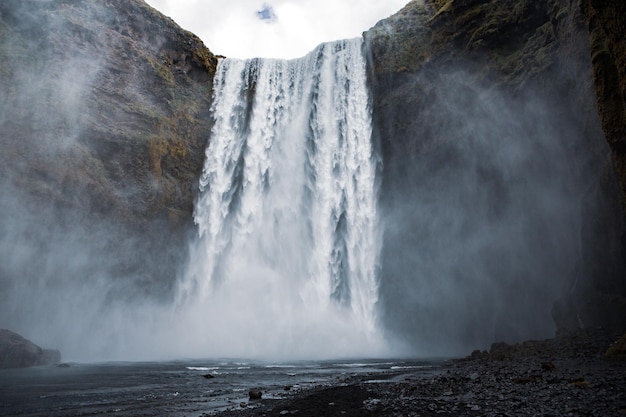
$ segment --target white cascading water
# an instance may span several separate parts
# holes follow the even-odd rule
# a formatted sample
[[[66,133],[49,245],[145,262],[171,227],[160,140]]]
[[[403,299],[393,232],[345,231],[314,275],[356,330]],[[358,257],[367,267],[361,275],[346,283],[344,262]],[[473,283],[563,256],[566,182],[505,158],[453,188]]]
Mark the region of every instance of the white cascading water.
[[[323,44],[301,60],[254,59],[250,60],[225,59],[220,61],[214,82],[213,127],[200,184],[201,193],[194,212],[200,239],[193,249],[189,270],[181,285],[180,300],[187,308],[192,304],[198,330],[207,334],[201,345],[205,355],[305,357],[333,357],[383,354],[386,350],[377,326],[375,310],[378,296],[377,267],[379,248],[375,176],[377,160],[371,145],[371,116],[361,39]]]

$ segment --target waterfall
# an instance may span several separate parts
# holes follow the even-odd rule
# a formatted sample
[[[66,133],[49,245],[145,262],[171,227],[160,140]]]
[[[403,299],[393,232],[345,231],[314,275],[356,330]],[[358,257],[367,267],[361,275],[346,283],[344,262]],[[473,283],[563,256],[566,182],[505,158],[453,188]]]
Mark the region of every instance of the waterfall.
[[[343,355],[373,354],[380,351],[381,343],[375,312],[378,294],[377,269],[379,245],[375,179],[377,159],[371,144],[371,115],[361,39],[324,43],[304,58],[296,60],[260,59],[247,60],[225,59],[220,61],[215,78],[212,111],[214,125],[207,149],[195,214],[199,237],[187,274],[181,286],[181,301],[199,305],[196,314],[205,315],[206,327],[218,345],[248,347],[234,350],[243,355],[277,353]]]

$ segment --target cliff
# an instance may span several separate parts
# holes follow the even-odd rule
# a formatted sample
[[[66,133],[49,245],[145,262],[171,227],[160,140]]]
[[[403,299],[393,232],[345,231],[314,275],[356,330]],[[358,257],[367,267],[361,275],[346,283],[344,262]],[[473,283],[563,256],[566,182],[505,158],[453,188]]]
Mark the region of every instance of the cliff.
[[[51,198],[60,205],[85,207],[96,212],[113,212],[118,218],[141,223],[152,217],[165,216],[187,218],[193,203],[192,193],[201,168],[208,124],[208,108],[216,59],[197,37],[187,32],[140,1],[28,2],[7,1],[2,3],[2,43],[3,131],[3,173],[16,181],[16,185],[44,198]],[[26,167],[42,171],[37,181],[20,171]]]
[[[0,186],[3,192],[1,229],[2,233],[1,289],[11,288],[15,276],[25,276],[35,289],[35,282],[56,282],[55,288],[66,280],[93,281],[105,275],[119,280],[120,294],[133,293],[130,288],[159,294],[172,285],[186,254],[188,233],[192,230],[191,214],[210,126],[209,110],[213,75],[218,61],[196,36],[186,31],[139,0],[47,1],[28,2],[9,0],[0,3],[0,137]]]
[[[624,18],[626,11],[626,6],[623,2],[590,0],[585,9],[588,20],[591,48],[591,57],[593,65],[594,84],[596,89],[598,109],[606,138],[611,147],[613,159],[621,186],[622,205],[626,206],[626,106],[625,102],[626,92],[626,40],[623,36],[626,30],[626,23]]]
[[[490,338],[512,340],[553,334],[555,327],[547,318],[551,313],[560,332],[582,327],[604,326],[625,331],[626,301],[624,226],[623,169],[624,157],[620,150],[623,128],[623,12],[617,2],[551,1],[426,0],[410,2],[403,10],[364,33],[371,53],[371,77],[374,87],[373,110],[377,137],[383,157],[381,209],[385,223],[382,274],[384,320],[387,326],[428,350],[443,344],[479,345]]]

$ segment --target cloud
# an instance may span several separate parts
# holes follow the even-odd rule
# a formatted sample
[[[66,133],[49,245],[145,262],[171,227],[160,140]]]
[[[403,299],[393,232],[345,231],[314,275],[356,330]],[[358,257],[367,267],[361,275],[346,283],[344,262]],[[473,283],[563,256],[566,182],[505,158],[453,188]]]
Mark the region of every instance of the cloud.
[[[213,52],[231,57],[244,58],[258,57],[275,58],[294,58],[303,56],[322,42],[358,37],[378,21],[387,17],[401,9],[408,0],[391,0],[366,4],[359,0],[274,0],[271,5],[257,0],[236,0],[226,3],[216,0],[146,0],[150,5],[173,19],[185,29],[197,34]]]

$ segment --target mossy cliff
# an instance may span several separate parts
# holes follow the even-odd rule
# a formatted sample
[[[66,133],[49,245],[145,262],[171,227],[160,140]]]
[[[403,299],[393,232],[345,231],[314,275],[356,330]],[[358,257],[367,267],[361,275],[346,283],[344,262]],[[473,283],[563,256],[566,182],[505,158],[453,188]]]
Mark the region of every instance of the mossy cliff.
[[[549,1],[427,0],[414,1],[364,34],[370,54],[370,76],[374,87],[373,108],[375,132],[382,154],[381,212],[386,224],[382,264],[382,287],[383,321],[400,333],[421,335],[413,342],[436,346],[444,342],[478,344],[487,339],[523,339],[538,331],[549,336],[552,331],[550,320],[542,320],[551,313],[559,330],[599,326],[625,331],[626,293],[624,198],[624,89],[624,6],[620,1],[554,0]],[[437,308],[437,303],[447,303],[448,309]],[[408,312],[415,320],[401,319]]]
[[[624,35],[626,31],[626,3],[617,1],[608,1],[590,0],[585,12],[588,18],[591,42],[591,56],[593,65],[594,83],[596,88],[598,108],[606,138],[611,147],[614,161],[620,179],[622,194],[622,201],[626,203],[626,39]]]
[[[45,247],[37,254],[42,260],[73,231],[43,238],[51,223],[92,235],[93,240],[80,245],[74,256],[101,257],[114,264],[110,273],[122,279],[124,275],[141,276],[142,285],[152,288],[171,285],[185,257],[188,233],[194,228],[191,215],[210,127],[209,108],[217,60],[198,37],[184,30],[140,0],[34,1],[7,0],[0,2],[0,107],[0,185],[3,191],[2,207],[6,220],[0,227],[8,241],[10,233],[40,237]],[[6,261],[0,277],[14,274]],[[97,253],[84,254],[88,247]],[[97,271],[87,271],[86,275],[95,276]]]
[[[144,222],[157,215],[187,218],[193,204],[190,195],[183,198],[176,193],[189,194],[195,187],[201,167],[208,126],[208,108],[216,59],[197,37],[187,32],[140,1],[110,1],[62,1],[23,2],[9,1],[0,4],[3,60],[1,66],[5,111],[3,118],[3,170],[23,188],[54,199],[59,204],[88,206],[95,211],[115,212],[120,218],[135,222]],[[23,167],[45,169],[45,178],[35,182],[31,176],[13,175]]]

